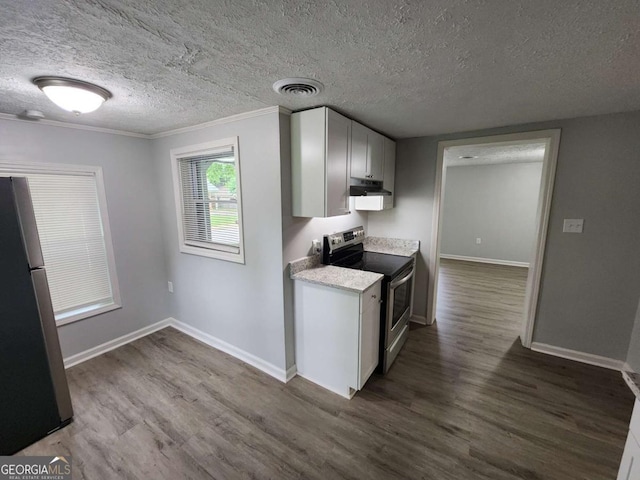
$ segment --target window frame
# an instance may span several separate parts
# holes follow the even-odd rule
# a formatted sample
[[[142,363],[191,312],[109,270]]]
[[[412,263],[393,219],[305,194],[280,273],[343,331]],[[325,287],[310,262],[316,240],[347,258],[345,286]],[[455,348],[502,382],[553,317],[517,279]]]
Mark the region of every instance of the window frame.
[[[55,316],[57,327],[95,316],[121,308],[122,304],[115,261],[107,203],[102,167],[96,166],[64,164],[0,162],[0,176],[26,176],[30,174],[53,175],[89,176],[95,179],[99,212],[102,225],[109,277],[112,291],[113,302],[106,304],[96,304],[95,309],[90,306],[80,307],[64,314]]]
[[[244,229],[243,220],[241,174],[239,146],[238,136],[234,136],[207,142],[171,149],[170,153],[178,234],[179,251],[183,253],[232,262],[236,263],[245,264],[244,245]],[[237,202],[239,237],[239,244],[236,252],[236,247],[227,246],[223,244],[194,242],[186,243],[184,231],[184,205],[180,169],[180,160],[185,158],[201,156],[216,152],[225,147],[232,147],[234,154],[234,164],[236,179]]]

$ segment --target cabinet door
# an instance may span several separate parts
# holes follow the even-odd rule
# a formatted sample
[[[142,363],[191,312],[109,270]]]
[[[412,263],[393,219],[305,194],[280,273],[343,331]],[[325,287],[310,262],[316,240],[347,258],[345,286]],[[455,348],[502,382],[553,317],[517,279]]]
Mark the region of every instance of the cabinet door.
[[[326,115],[324,107],[291,114],[291,168],[292,212],[295,217],[322,217],[326,216],[325,207],[325,200],[326,192],[325,179]]]
[[[327,108],[326,163],[326,217],[349,214],[349,166],[351,131],[351,120]]]
[[[393,141],[385,137],[384,140],[384,169],[383,188],[393,193],[391,196],[385,196],[383,208],[388,209],[393,208],[394,196],[395,171],[396,149],[396,143]]]
[[[382,181],[384,176],[384,137],[378,133],[373,131],[374,130],[367,129],[367,173],[370,180]]]
[[[350,176],[354,178],[367,179],[368,172],[367,167],[367,128],[360,124],[354,121],[352,123],[351,138],[351,163]]]
[[[381,280],[367,290],[362,294],[361,305],[360,331],[359,344],[359,361],[358,390],[362,388],[377,366],[379,358],[380,314]]]
[[[640,480],[640,448],[633,434],[629,432],[618,474],[617,480]]]

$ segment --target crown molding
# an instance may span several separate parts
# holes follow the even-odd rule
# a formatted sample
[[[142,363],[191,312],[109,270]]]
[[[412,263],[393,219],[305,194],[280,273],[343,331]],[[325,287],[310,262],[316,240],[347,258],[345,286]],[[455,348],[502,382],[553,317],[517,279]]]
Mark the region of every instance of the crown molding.
[[[110,134],[149,139],[150,135],[144,134],[92,126],[59,121],[46,119],[33,120],[25,119],[13,114],[0,113],[0,119],[5,120],[52,126],[82,130]]]
[[[213,126],[274,113],[278,113],[287,115],[291,115],[292,111],[284,107],[278,106],[273,106],[253,111],[242,113],[187,127],[180,128],[152,134],[145,134],[85,125],[59,121],[46,119],[34,120],[25,119],[13,114],[0,113],[0,119],[5,120],[60,127],[117,135],[148,139],[154,139],[199,130]]]
[[[148,138],[153,139],[161,138],[174,135],[195,131],[214,126],[238,121],[275,113],[281,113],[289,116],[292,112],[284,107],[278,106],[270,107],[234,115],[191,126],[176,129],[149,135]]]

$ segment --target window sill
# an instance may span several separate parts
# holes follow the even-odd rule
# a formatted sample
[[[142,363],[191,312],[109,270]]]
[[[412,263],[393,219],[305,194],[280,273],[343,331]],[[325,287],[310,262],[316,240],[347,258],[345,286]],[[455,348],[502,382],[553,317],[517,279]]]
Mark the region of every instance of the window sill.
[[[188,254],[211,258],[232,262],[241,264],[245,264],[244,255],[242,249],[239,253],[227,252],[220,250],[216,250],[191,246],[190,245],[180,244],[180,252]]]
[[[61,315],[56,316],[56,326],[58,327],[105,313],[111,311],[122,308],[121,304],[113,303],[112,304],[93,306],[75,310]]]

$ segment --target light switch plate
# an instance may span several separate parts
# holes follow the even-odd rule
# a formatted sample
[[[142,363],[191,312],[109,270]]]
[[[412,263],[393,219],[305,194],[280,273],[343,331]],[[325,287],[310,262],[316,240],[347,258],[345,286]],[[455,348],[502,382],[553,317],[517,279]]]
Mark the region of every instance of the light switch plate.
[[[564,219],[563,228],[563,233],[582,233],[583,229],[584,219]]]

